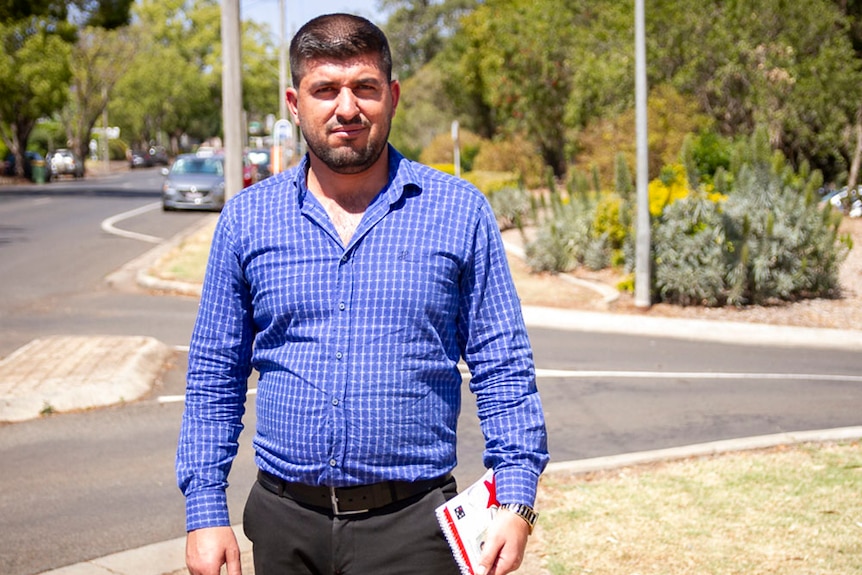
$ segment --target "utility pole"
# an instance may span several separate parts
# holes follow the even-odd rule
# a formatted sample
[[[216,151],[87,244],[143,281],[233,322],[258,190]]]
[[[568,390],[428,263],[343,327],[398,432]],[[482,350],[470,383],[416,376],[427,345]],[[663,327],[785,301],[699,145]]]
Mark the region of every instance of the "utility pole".
[[[280,37],[279,60],[279,119],[287,119],[286,95],[287,83],[287,59],[286,54],[287,50],[286,29],[286,0],[279,0],[280,18]]]
[[[647,85],[645,35],[645,15],[644,0],[635,0],[635,32],[636,76],[635,80],[636,98],[637,189],[636,196],[637,213],[636,228],[635,306],[643,308],[651,306],[651,239],[648,185],[649,172],[648,167],[647,102]]]
[[[240,6],[239,0],[222,0],[221,11],[221,35],[223,55],[222,86],[225,159],[225,198],[230,199],[242,189],[243,178],[242,173],[243,168],[242,159],[243,149],[242,132],[241,47],[240,43],[241,33]]]

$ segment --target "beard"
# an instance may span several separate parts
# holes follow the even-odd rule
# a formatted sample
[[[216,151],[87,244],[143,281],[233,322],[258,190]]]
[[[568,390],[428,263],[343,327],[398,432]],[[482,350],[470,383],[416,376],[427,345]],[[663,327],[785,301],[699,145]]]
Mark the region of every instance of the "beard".
[[[376,134],[369,132],[369,137],[363,146],[355,142],[347,142],[335,148],[326,141],[326,135],[331,129],[330,125],[326,127],[323,133],[308,133],[300,126],[303,135],[309,150],[331,170],[336,173],[345,175],[361,173],[374,165],[381,156],[387,145],[391,126],[391,123],[384,127],[382,131]],[[345,126],[360,124],[366,127],[371,126],[366,120],[358,118],[353,121],[339,124]]]

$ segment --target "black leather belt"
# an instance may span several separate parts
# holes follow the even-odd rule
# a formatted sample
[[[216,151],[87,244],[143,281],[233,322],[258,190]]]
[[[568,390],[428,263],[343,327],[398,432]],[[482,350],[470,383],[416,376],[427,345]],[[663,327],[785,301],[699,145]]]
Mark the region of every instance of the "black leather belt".
[[[302,504],[327,510],[336,515],[344,515],[364,513],[376,509],[428,492],[445,484],[451,477],[450,473],[434,479],[411,482],[403,481],[390,481],[360,486],[339,488],[322,486],[314,486],[286,481],[260,469],[257,480],[265,489],[280,496],[292,499]]]

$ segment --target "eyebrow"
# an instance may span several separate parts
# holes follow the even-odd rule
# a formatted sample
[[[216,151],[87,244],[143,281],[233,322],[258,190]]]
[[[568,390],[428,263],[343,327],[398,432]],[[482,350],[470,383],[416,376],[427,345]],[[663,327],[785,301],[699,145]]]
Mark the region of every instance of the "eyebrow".
[[[372,76],[357,79],[356,80],[347,82],[346,85],[365,85],[369,84],[380,87],[387,84]],[[342,82],[337,80],[322,80],[313,83],[308,87],[312,90],[335,85],[342,85]]]

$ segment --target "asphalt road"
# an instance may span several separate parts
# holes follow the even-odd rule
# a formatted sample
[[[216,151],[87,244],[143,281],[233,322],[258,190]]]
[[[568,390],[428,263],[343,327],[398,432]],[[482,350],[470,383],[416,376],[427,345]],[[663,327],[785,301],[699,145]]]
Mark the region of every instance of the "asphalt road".
[[[0,427],[0,572],[7,575],[25,575],[184,535],[183,500],[174,484],[173,459],[180,418],[186,357],[181,347],[187,343],[197,303],[194,299],[117,291],[105,285],[104,277],[155,246],[154,238],[169,238],[203,216],[144,208],[158,201],[158,173],[144,170],[93,182],[65,182],[18,192],[0,191],[0,358],[37,336],[60,334],[97,334],[150,335],[178,348],[163,381],[141,402],[90,412],[60,415]],[[858,352],[760,346],[531,328],[554,462],[755,435],[859,425],[862,390]],[[481,439],[469,394],[465,392],[457,475],[462,484],[481,474]],[[242,504],[255,474],[246,431],[228,490],[235,522],[241,521]],[[139,235],[138,239],[106,232],[101,226],[106,219],[138,210],[137,215],[119,220],[115,227]],[[250,430],[255,423],[252,401],[245,422]]]

